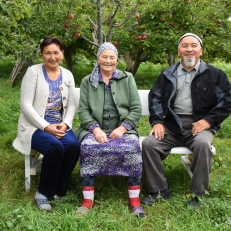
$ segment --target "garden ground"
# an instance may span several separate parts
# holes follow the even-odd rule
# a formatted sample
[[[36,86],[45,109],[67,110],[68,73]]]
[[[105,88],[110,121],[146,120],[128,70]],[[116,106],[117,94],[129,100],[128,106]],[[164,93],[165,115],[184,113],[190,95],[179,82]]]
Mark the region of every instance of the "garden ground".
[[[0,63],[1,70],[0,79],[0,120],[1,124],[0,129],[0,218],[0,230],[24,230],[41,230],[70,231],[79,230],[83,231],[112,230],[118,231],[163,230],[195,230],[199,231],[208,230],[231,230],[231,126],[231,117],[224,121],[222,125],[222,129],[215,135],[214,144],[218,152],[214,157],[212,171],[210,177],[211,180],[206,201],[199,209],[194,210],[188,206],[189,196],[188,190],[190,182],[190,178],[180,162],[180,155],[171,155],[164,161],[166,176],[173,192],[173,197],[169,200],[158,203],[151,207],[147,206],[144,207],[148,215],[147,219],[141,220],[131,216],[127,205],[128,201],[126,181],[124,177],[99,177],[96,179],[95,202],[96,206],[87,216],[79,217],[75,215],[76,208],[81,204],[82,196],[79,172],[79,165],[77,165],[71,177],[68,194],[63,204],[55,203],[51,212],[45,212],[37,209],[34,203],[33,199],[39,179],[39,175],[32,177],[32,186],[30,192],[25,192],[24,187],[24,156],[12,148],[12,142],[16,135],[16,130],[19,113],[19,98],[20,80],[13,89],[9,87],[8,79],[11,69],[7,63]],[[137,72],[136,81],[139,89],[149,89],[158,73],[165,67],[161,66],[154,66],[150,64],[146,64]],[[139,123],[139,128],[140,135],[144,136],[148,134],[150,128],[147,117],[142,117]],[[89,68],[75,67],[74,72],[76,79],[76,86],[79,86],[81,78],[89,72]],[[231,65],[223,63],[215,63],[222,69],[231,77]],[[147,195],[144,178],[142,178],[141,193],[141,198]],[[78,127],[79,123],[77,116],[73,126]]]

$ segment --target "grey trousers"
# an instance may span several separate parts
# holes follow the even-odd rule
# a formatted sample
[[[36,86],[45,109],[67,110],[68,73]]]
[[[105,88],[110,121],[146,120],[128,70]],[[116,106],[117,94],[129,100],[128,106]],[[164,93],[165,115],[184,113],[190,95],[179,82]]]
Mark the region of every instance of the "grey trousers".
[[[208,190],[209,180],[209,174],[211,170],[212,160],[213,154],[211,151],[211,145],[215,134],[215,130],[211,129],[205,130],[193,136],[191,132],[192,124],[194,121],[192,116],[180,116],[183,126],[183,135],[176,135],[172,133],[167,130],[164,139],[160,140],[155,139],[153,135],[145,138],[142,143],[142,151],[143,165],[146,181],[146,183],[149,193],[155,193],[166,189],[168,186],[167,180],[164,175],[164,167],[162,162],[169,154],[171,148],[179,146],[185,146],[189,148],[194,153],[191,168],[193,175],[191,182],[190,188],[190,192],[198,196],[201,196],[205,194],[205,190]]]

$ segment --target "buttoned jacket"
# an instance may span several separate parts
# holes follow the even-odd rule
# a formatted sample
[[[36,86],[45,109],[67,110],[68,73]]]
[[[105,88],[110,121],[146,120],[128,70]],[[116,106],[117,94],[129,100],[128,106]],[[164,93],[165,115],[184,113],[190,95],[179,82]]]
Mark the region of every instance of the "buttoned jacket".
[[[225,73],[221,70],[211,65],[208,65],[201,60],[199,68],[194,78],[191,83],[191,96],[193,109],[193,113],[192,115],[196,121],[203,119],[209,123],[212,129],[217,130],[220,128],[220,124],[231,114],[231,87],[228,79]],[[149,121],[152,126],[157,123],[161,123],[165,125],[167,129],[176,134],[182,135],[182,124],[180,118],[173,112],[173,108],[177,91],[177,69],[179,62],[173,66],[166,69],[159,75],[149,93],[149,106],[150,116]]]
[[[118,71],[118,79],[110,79],[112,98],[118,111],[119,117],[117,125],[118,128],[123,122],[129,123],[132,128],[131,130],[127,131],[127,133],[131,133],[138,134],[136,130],[136,126],[141,116],[141,104],[136,84],[134,78],[131,73],[119,70]],[[80,99],[78,113],[81,124],[78,130],[77,134],[79,141],[89,132],[88,128],[93,124],[98,124],[102,129],[103,119],[103,111],[105,100],[105,86],[103,82],[99,82],[97,89],[93,87],[90,81],[90,74],[82,80],[80,88]]]
[[[44,131],[44,128],[50,124],[44,119],[44,118],[49,92],[49,86],[44,77],[42,66],[44,64],[38,64],[32,66],[28,68],[26,73],[22,81],[20,93],[20,109],[21,113],[19,118],[17,131],[18,131],[16,139],[13,142],[13,147],[25,155],[29,155],[31,150],[31,139],[34,132],[38,129]],[[63,116],[62,121],[69,126],[69,129],[71,129],[73,120],[76,114],[76,110],[75,87],[74,79],[72,73],[68,70],[64,68],[60,67],[62,74],[62,84],[60,87],[62,99],[63,109]]]

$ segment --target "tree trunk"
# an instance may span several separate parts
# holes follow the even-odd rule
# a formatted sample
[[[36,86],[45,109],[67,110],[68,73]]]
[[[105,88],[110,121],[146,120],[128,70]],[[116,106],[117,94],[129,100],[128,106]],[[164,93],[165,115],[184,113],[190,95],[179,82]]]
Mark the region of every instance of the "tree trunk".
[[[142,62],[143,61],[137,60],[136,60],[133,65],[132,72],[132,73],[134,77],[139,67]]]
[[[124,54],[125,64],[126,62],[126,67],[125,71],[132,72],[132,59],[131,61],[129,52],[125,52]]]
[[[19,76],[23,76],[24,75],[26,71],[29,66],[33,65],[33,61],[30,59],[29,58],[28,62],[23,58],[25,57],[21,57],[16,63],[11,73],[10,78],[10,84],[12,88],[14,84],[16,79],[18,79]]]
[[[138,51],[136,55],[136,57],[133,64],[132,73],[134,77],[136,73],[141,63],[141,62],[146,61],[141,58],[143,52],[143,48],[141,47]]]
[[[124,57],[126,65],[126,71],[131,72],[135,78],[135,75],[141,63],[147,61],[147,59],[149,55],[147,54],[142,55],[143,53],[143,48],[140,48],[136,55],[136,57],[134,61],[132,61],[131,57],[130,59],[130,55],[129,52],[125,52],[124,55]]]
[[[174,64],[174,60],[173,56],[171,52],[168,52],[168,62],[169,66],[172,66]]]
[[[101,4],[101,0],[97,0],[97,12],[98,28],[98,45],[100,45],[103,43],[103,39],[102,24],[102,19]]]
[[[67,65],[67,69],[71,71],[72,73],[73,69],[73,62],[72,55],[72,51],[71,47],[65,47],[64,50],[64,57]]]

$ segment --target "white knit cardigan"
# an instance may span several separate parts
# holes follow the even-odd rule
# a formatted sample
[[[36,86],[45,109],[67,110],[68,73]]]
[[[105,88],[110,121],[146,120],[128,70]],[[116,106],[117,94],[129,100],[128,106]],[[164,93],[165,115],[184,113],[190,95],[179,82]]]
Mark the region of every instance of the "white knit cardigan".
[[[31,151],[31,139],[34,132],[38,129],[44,131],[44,128],[49,124],[44,118],[49,91],[49,86],[44,77],[42,69],[42,64],[38,64],[32,66],[28,68],[26,73],[22,81],[20,95],[20,108],[21,112],[18,123],[18,133],[16,138],[13,142],[13,147],[25,155],[29,155]],[[63,82],[60,88],[62,97],[63,111],[63,122],[67,124],[71,130],[72,127],[72,123],[76,113],[75,87],[74,79],[72,73],[68,70],[64,68],[60,67],[62,71]]]

